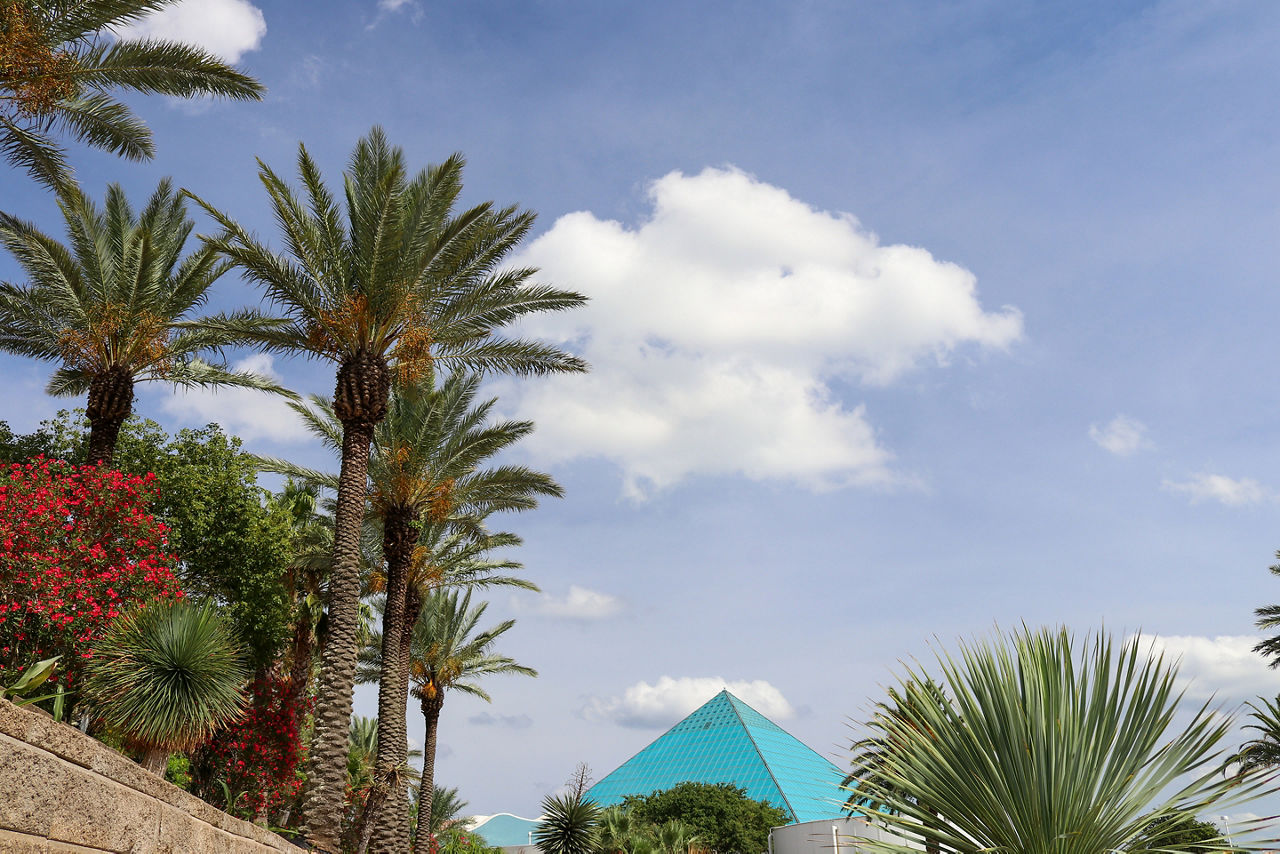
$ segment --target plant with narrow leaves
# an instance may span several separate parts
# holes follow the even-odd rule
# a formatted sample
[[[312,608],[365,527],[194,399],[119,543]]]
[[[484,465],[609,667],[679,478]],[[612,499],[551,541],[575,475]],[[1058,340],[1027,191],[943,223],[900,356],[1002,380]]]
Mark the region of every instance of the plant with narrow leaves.
[[[533,843],[542,854],[594,854],[598,849],[599,842],[601,809],[594,801],[578,797],[553,795],[545,798],[540,805],[544,815],[532,833]]]
[[[107,94],[118,89],[180,97],[219,96],[240,100],[262,98],[263,86],[199,47],[178,42],[120,37],[121,29],[179,0],[0,0],[0,151],[9,162],[54,190],[71,186],[71,170],[54,134],[71,136],[77,141],[136,160],[148,159],[155,153],[151,133],[126,105]]]
[[[27,275],[26,284],[0,282],[0,350],[59,364],[46,390],[60,396],[87,394],[87,416],[91,426],[87,461],[110,465],[121,426],[132,411],[136,382],[161,381],[180,386],[235,386],[284,391],[267,378],[206,361],[204,357],[236,342],[236,335],[210,327],[191,327],[192,313],[203,304],[213,283],[228,269],[207,246],[183,256],[192,227],[182,199],[165,178],[140,212],[135,212],[119,185],[110,185],[102,209],[76,188],[58,198],[70,245],[64,246],[31,223],[0,212],[0,244],[12,254]]]
[[[356,145],[345,178],[345,208],[339,205],[304,146],[297,157],[303,197],[263,163],[258,170],[284,237],[286,255],[273,251],[228,216],[205,204],[224,230],[206,241],[259,285],[283,316],[276,323],[256,314],[222,317],[213,325],[270,351],[326,359],[337,368],[333,409],[343,428],[328,609],[328,639],[322,658],[304,825],[309,841],[323,849],[339,848],[342,790],[359,634],[360,544],[370,447],[375,426],[386,417],[392,379],[406,385],[431,376],[435,367],[482,373],[542,374],[586,370],[585,362],[554,346],[500,336],[499,330],[527,315],[576,307],[586,300],[581,294],[534,283],[532,268],[499,269],[503,261],[532,228],[533,214],[486,203],[455,214],[454,210],[461,188],[462,158],[458,155],[411,177],[400,149],[392,147],[378,127]]]
[[[1263,771],[1224,774],[1230,754],[1223,748],[1234,721],[1205,705],[1192,711],[1184,728],[1173,725],[1181,696],[1176,686],[1177,669],[1134,638],[1117,651],[1105,635],[1090,636],[1079,648],[1069,631],[1021,629],[1002,642],[964,644],[958,659],[941,653],[932,677],[908,667],[903,686],[937,684],[947,699],[880,707],[864,726],[881,747],[874,773],[860,780],[854,792],[883,807],[867,815],[901,838],[858,840],[874,851],[910,852],[929,842],[946,852],[1027,851],[1054,854],[1167,850],[1179,824],[1164,817],[1218,811],[1276,790]],[[1237,825],[1234,841],[1221,837],[1208,841],[1209,847],[1246,851],[1267,841],[1250,837],[1260,822]]]
[[[86,668],[85,692],[105,722],[147,752],[144,764],[150,770],[162,774],[169,752],[191,749],[243,714],[247,700],[244,689],[248,676],[242,653],[230,630],[229,625],[213,604],[197,605],[185,599],[173,601],[159,601],[121,616],[100,643]]]
[[[1249,721],[1244,727],[1255,732],[1255,736],[1244,744],[1234,758],[1243,769],[1280,767],[1280,697],[1269,699],[1259,697],[1257,703],[1249,701],[1246,705],[1250,708]]]

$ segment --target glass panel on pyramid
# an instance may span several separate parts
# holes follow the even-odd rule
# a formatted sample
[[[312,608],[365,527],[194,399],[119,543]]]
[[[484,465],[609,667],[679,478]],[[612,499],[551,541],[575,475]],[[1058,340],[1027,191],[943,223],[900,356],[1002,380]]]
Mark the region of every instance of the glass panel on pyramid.
[[[745,789],[749,798],[771,802],[788,813],[794,823],[840,817],[847,793],[840,788],[846,773],[725,689],[592,787],[586,796],[605,807],[621,803],[627,795],[647,795],[685,782],[730,783]]]

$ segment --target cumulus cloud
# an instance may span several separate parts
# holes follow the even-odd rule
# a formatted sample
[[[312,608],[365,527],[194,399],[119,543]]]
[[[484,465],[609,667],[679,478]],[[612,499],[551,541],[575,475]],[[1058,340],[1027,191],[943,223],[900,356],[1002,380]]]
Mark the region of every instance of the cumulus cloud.
[[[765,680],[731,682],[718,677],[679,677],[662,676],[653,686],[643,680],[627,688],[621,697],[592,698],[582,710],[583,716],[591,720],[609,720],[627,728],[661,728],[671,726],[712,698],[716,693],[726,688],[737,697],[770,719],[779,720],[795,717],[795,710],[778,689]]]
[[[623,600],[616,596],[571,584],[566,595],[559,597],[549,594],[541,594],[530,609],[534,613],[547,617],[582,620],[604,619],[615,615],[623,609]]]
[[[1121,413],[1104,426],[1090,425],[1089,436],[1098,445],[1109,452],[1118,456],[1128,456],[1140,450],[1150,447],[1150,443],[1146,436],[1147,428],[1142,422]]]
[[[1167,659],[1180,659],[1179,680],[1187,689],[1188,697],[1204,700],[1212,696],[1231,705],[1260,695],[1272,697],[1280,692],[1280,672],[1271,669],[1264,658],[1252,650],[1260,639],[1255,636],[1155,636],[1149,639],[1155,652],[1164,652]]]
[[[514,729],[525,729],[530,727],[533,722],[531,717],[525,714],[515,715],[494,715],[486,711],[468,718],[468,723],[479,726],[493,726]]]
[[[1188,496],[1193,503],[1209,500],[1216,501],[1228,506],[1242,506],[1260,503],[1275,498],[1271,491],[1252,479],[1234,479],[1223,475],[1203,473],[1194,476],[1189,480],[1181,482],[1165,480],[1162,485],[1168,491]]]
[[[504,400],[519,394],[521,412],[540,425],[529,448],[548,462],[589,455],[614,460],[623,470],[627,492],[637,498],[696,474],[739,474],[756,479],[787,479],[816,488],[889,483],[898,479],[863,406],[849,405],[834,390],[835,380],[886,386],[925,363],[945,363],[962,345],[1003,350],[1022,336],[1022,315],[1013,307],[987,313],[978,302],[975,275],[918,247],[882,244],[851,215],[820,211],[738,170],[726,167],[690,175],[674,172],[651,184],[649,217],[634,228],[583,211],[563,216],[518,259],[541,269],[545,279],[589,295],[586,309],[536,318],[524,331],[574,348],[593,364],[593,373],[504,386]]]
[[[164,8],[118,31],[122,37],[159,39],[195,44],[231,63],[238,62],[245,53],[258,49],[267,30],[265,19],[262,10],[247,0],[185,0]]]
[[[239,388],[205,389],[175,389],[160,404],[164,411],[190,424],[218,423],[228,432],[247,440],[262,439],[283,442],[307,441],[310,435],[297,415],[282,398],[259,391]],[[272,357],[268,354],[255,354],[233,364],[232,369],[260,374],[279,381],[280,377],[274,370]]]

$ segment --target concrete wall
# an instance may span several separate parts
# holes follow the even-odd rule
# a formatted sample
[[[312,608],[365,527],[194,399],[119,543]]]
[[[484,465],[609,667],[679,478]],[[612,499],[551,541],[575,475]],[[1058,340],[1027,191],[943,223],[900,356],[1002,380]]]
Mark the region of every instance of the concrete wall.
[[[150,773],[122,755],[69,726],[53,722],[46,714],[0,700],[0,852],[45,852],[63,854],[90,852],[181,854],[267,854],[274,851],[301,854],[304,850],[253,824],[236,819]]]
[[[853,854],[867,850],[856,839],[890,840],[897,844],[915,848],[923,848],[918,844],[891,833],[860,818],[841,818],[829,820],[808,822],[775,828],[771,831],[770,844],[770,854]]]

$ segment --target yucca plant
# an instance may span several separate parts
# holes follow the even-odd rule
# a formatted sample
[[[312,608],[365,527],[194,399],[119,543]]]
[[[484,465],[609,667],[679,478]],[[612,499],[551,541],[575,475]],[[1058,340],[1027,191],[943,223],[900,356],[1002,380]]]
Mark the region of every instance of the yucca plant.
[[[212,604],[197,605],[183,599],[152,602],[147,607],[126,613],[113,624],[86,664],[85,693],[106,723],[145,752],[144,765],[155,774],[163,774],[168,755],[175,750],[191,750],[222,727],[235,721],[243,713],[247,700],[244,687],[249,675],[241,649],[233,637],[229,623]]]
[[[595,802],[571,795],[546,797],[541,804],[543,815],[532,835],[533,843],[542,854],[593,854],[598,850],[601,810]]]
[[[1258,770],[1227,774],[1230,755],[1224,744],[1234,722],[1206,704],[1192,710],[1186,726],[1175,726],[1182,695],[1176,687],[1177,668],[1136,638],[1116,649],[1106,635],[1091,636],[1079,645],[1067,630],[1020,630],[1000,642],[964,644],[957,659],[940,653],[933,677],[909,667],[897,696],[920,700],[881,705],[863,727],[878,746],[874,772],[859,780],[855,793],[880,807],[867,815],[901,836],[903,840],[857,840],[873,850],[907,853],[926,845],[945,852],[1007,851],[1058,854],[1155,851],[1175,848],[1158,828],[1178,825],[1162,817],[1220,811],[1276,789]],[[1209,841],[1208,846],[1247,851],[1241,836],[1259,827],[1233,826],[1234,843],[1224,837]]]

